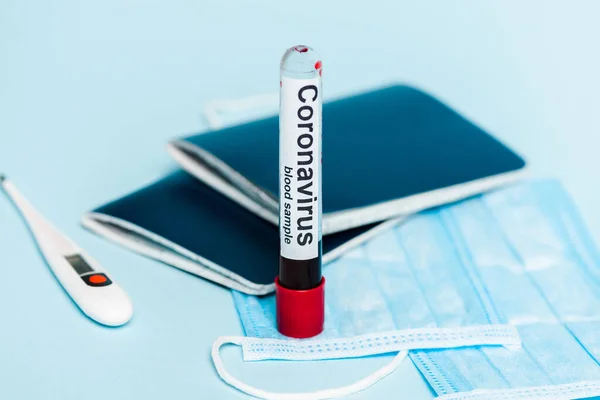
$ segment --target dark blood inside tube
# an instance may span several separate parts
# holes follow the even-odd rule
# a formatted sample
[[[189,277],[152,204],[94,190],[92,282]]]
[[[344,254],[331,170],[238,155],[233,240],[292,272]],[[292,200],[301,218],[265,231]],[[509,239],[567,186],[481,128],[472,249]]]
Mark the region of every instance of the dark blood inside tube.
[[[321,257],[322,251],[319,251],[319,256],[308,260],[296,260],[290,259],[280,256],[279,265],[279,280],[281,285],[287,288],[297,290],[304,290],[311,289],[318,286],[321,282],[322,275],[321,272],[322,262]],[[320,250],[322,246],[320,241],[318,245]]]

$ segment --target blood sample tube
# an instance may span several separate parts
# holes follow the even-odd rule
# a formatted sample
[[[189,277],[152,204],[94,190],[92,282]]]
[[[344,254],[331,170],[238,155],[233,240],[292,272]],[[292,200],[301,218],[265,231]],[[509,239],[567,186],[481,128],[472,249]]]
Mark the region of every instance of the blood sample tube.
[[[280,66],[279,204],[280,255],[279,274],[276,280],[277,329],[284,335],[297,338],[313,337],[322,331],[324,319],[324,290],[325,280],[321,275],[322,253],[321,217],[322,213],[321,178],[322,157],[321,153],[322,103],[321,78],[322,64],[316,52],[307,46],[296,46],[287,50],[282,58]]]

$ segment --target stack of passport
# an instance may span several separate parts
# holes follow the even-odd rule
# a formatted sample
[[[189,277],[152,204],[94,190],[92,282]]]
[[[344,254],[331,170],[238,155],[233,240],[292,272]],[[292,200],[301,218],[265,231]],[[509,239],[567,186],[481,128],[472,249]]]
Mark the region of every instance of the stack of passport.
[[[407,215],[472,196],[519,179],[525,171],[525,161],[489,134],[428,94],[409,86],[395,85],[327,103],[323,106],[323,261],[327,263]],[[279,246],[278,229],[278,175],[279,125],[278,116],[173,140],[167,147],[181,169],[147,186],[89,212],[83,218],[83,225],[97,234],[139,253],[219,284],[248,294],[263,295],[274,291],[274,280],[278,271]]]

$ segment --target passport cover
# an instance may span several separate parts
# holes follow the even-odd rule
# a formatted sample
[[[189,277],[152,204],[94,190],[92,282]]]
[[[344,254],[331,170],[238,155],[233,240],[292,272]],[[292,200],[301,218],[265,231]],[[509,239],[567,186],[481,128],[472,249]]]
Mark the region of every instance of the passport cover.
[[[277,227],[241,207],[183,171],[178,171],[156,182],[100,207],[84,216],[81,222],[85,227],[102,236],[134,251],[214,282],[248,294],[261,295],[274,292],[274,280],[278,273],[279,253],[279,233]],[[323,263],[329,262],[344,252],[368,239],[394,221],[385,223],[373,224],[331,235],[323,239]]]
[[[432,96],[409,86],[396,85],[326,103],[323,107],[323,169],[322,173],[323,207],[323,235],[330,234],[411,213],[471,196],[518,179],[525,165],[524,160],[489,134]],[[278,161],[279,125],[278,116],[268,118],[174,140],[167,147],[181,167],[208,185],[272,224],[278,225]]]

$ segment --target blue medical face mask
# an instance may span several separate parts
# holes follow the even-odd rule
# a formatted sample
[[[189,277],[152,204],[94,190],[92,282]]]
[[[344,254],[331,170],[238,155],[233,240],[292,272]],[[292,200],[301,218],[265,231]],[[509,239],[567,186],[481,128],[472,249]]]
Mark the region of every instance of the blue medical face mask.
[[[322,399],[342,396],[364,389],[390,373],[398,367],[410,349],[445,348],[484,345],[515,347],[520,343],[513,327],[491,324],[486,305],[486,295],[462,266],[462,260],[457,257],[445,228],[435,212],[411,218],[399,226],[397,222],[387,223],[387,229],[365,245],[326,267],[324,273],[327,278],[326,293],[326,319],[324,332],[316,338],[307,340],[292,340],[279,335],[275,325],[275,300],[272,296],[260,298],[233,292],[234,297],[247,337],[220,337],[213,345],[212,356],[218,373],[225,382],[255,397],[270,399]],[[244,384],[227,373],[219,357],[219,348],[228,342],[242,346],[244,361],[275,359],[296,360],[316,360],[357,357],[387,353],[398,353],[391,363],[356,383],[345,387],[311,393],[285,394],[269,393]],[[216,129],[277,112],[278,98],[276,94],[234,100],[216,101],[207,105],[205,113],[209,126]]]
[[[256,297],[232,292],[247,337],[220,337],[213,346],[212,357],[219,375],[229,384],[256,397],[273,399],[310,398],[317,399],[341,396],[366,388],[391,372],[398,366],[408,350],[449,348],[482,345],[518,346],[519,340],[513,327],[496,323],[489,314],[487,293],[478,285],[456,250],[439,212],[428,212],[408,219],[398,224],[391,224],[367,243],[326,266],[323,272],[327,279],[326,290],[326,315],[324,332],[314,339],[302,340],[288,339],[279,334],[276,327],[274,296]],[[307,394],[272,394],[250,387],[229,375],[220,360],[219,348],[226,343],[241,345],[245,361],[274,359],[285,360],[316,360],[357,357],[388,353],[399,353],[391,363],[368,377],[351,386]]]
[[[487,400],[492,399],[560,399],[600,396],[600,257],[571,201],[556,182],[541,181],[490,194],[438,211],[464,266],[488,295],[487,311],[491,322],[517,325],[523,347],[512,351],[493,347],[411,352],[411,357],[441,399]]]
[[[203,113],[209,128],[216,130],[229,126],[238,124],[266,117],[267,116],[274,115],[278,112],[279,102],[279,92],[272,92],[274,93],[239,98],[237,99],[215,100],[209,102],[205,105]]]

